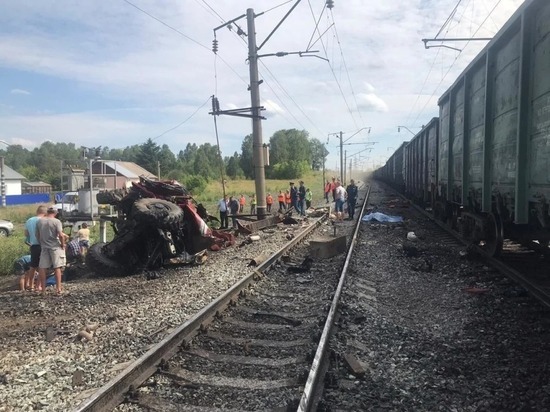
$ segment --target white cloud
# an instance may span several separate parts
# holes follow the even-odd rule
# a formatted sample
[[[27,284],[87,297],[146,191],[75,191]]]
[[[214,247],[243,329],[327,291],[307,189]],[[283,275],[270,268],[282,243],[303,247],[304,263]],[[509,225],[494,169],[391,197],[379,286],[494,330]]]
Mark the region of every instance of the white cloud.
[[[10,92],[10,94],[19,95],[29,95],[32,94],[28,91],[23,89],[12,89]]]
[[[358,94],[358,105],[360,110],[368,112],[386,112],[389,110],[387,105],[384,100],[379,97],[373,93],[367,93],[363,94]]]
[[[13,85],[0,84],[8,91],[25,84],[25,76],[40,74],[42,82],[47,82],[48,76],[78,92],[78,100],[85,107],[74,114],[74,96],[55,95],[57,106],[50,106],[48,101],[34,114],[0,101],[0,138],[30,142],[37,146],[46,139],[84,143],[90,139],[99,139],[100,144],[118,147],[142,142],[145,138],[155,136],[184,120],[214,92],[224,108],[249,107],[247,48],[240,38],[224,29],[217,32],[219,55],[216,61],[211,53],[123,2],[75,2],[68,0],[21,1],[4,4],[0,18],[0,66],[18,73],[21,81]],[[401,123],[411,127],[427,123],[437,112],[437,99],[483,46],[482,42],[471,42],[455,62],[456,52],[449,50],[425,49],[420,38],[433,36],[456,4],[456,0],[427,1],[423,0],[372,2],[361,0],[339,0],[332,11],[346,63],[342,61],[339,45],[332,30],[315,47],[323,58],[325,49],[331,65],[321,59],[292,56],[263,58],[260,70],[262,79],[261,98],[270,120],[263,123],[265,141],[275,131],[284,128],[306,128],[312,136],[324,139],[329,132],[372,126],[372,137],[393,147],[404,138],[396,133],[396,126]],[[200,2],[182,2],[174,0],[136,0],[136,4],[168,24],[210,48],[214,28],[220,21]],[[302,2],[262,49],[261,53],[304,50],[315,25],[307,2]],[[177,151],[190,141],[198,143],[215,141],[208,103],[190,121],[159,139]],[[452,21],[447,37],[467,37],[475,31],[498,0],[463,2],[456,15],[466,18]],[[245,135],[250,134],[250,120],[221,115],[218,123],[225,154],[232,153]],[[279,4],[280,0],[227,0],[210,4],[224,19],[231,19],[252,6],[259,13]],[[503,0],[476,36],[492,35],[524,0]],[[265,39],[291,4],[262,15],[256,22],[259,43]],[[109,100],[108,110],[102,111],[95,106],[86,110],[86,98]],[[115,110],[120,100],[135,108]],[[321,30],[325,30],[331,22],[330,18],[321,20]],[[314,9],[319,14],[322,1]],[[32,88],[34,99],[40,92]],[[447,78],[442,78],[453,63]],[[239,23],[246,30],[246,21]]]

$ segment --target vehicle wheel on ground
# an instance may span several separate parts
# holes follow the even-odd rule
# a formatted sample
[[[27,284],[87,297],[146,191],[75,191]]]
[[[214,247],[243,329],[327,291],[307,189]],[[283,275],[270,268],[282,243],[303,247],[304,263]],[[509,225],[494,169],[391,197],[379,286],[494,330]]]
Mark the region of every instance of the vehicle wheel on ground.
[[[161,199],[147,198],[136,200],[133,206],[131,214],[131,217],[137,221],[147,224],[151,224],[161,228],[171,228],[175,226],[180,222],[183,215],[183,210],[176,204]]]
[[[128,267],[125,265],[106,256],[102,250],[105,244],[100,242],[92,245],[89,249],[86,258],[86,264],[92,271],[98,275],[107,276],[120,276],[128,274]]]
[[[7,237],[9,234],[7,229],[1,228],[0,229],[0,237]]]
[[[98,204],[102,204],[117,205],[124,196],[124,194],[120,191],[116,190],[114,191],[109,191],[101,192],[97,193],[96,197]]]

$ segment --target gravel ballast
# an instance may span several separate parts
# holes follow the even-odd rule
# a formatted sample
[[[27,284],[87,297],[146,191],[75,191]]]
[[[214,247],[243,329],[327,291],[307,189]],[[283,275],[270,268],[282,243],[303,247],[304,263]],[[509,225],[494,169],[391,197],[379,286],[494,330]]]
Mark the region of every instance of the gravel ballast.
[[[274,253],[285,244],[288,231],[299,233],[301,225],[286,226],[281,224],[277,229],[260,232],[261,240],[239,248],[242,238],[237,238],[237,246],[211,253],[203,266],[173,268],[161,271],[159,279],[147,280],[145,275],[121,278],[89,278],[65,284],[65,294],[59,297],[50,292],[45,296],[28,292],[10,291],[0,293],[2,303],[0,321],[0,411],[30,411],[34,410],[65,411],[75,407],[95,390],[112,378],[129,362],[136,359],[173,329],[253,270],[247,266],[251,259],[264,253]],[[88,326],[97,327],[90,341],[76,336]]]
[[[450,411],[533,411],[550,410],[549,362],[550,352],[550,311],[514,283],[478,261],[467,261],[462,245],[451,240],[430,222],[377,183],[373,183],[370,206],[380,212],[406,217],[405,224],[363,223],[352,268],[342,301],[342,313],[332,346],[334,354],[323,406],[327,410]],[[343,359],[347,353],[360,362],[366,373],[354,373]],[[408,232],[414,232],[418,239],[412,242],[406,240]]]

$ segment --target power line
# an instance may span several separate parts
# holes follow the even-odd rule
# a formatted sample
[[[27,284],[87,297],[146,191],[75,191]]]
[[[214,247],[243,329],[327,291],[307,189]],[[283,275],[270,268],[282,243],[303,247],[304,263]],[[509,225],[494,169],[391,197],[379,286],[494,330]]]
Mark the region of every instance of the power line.
[[[320,35],[320,40],[328,64],[332,74],[344,101],[349,113],[356,128],[359,128],[356,121],[352,111],[346,98],[342,88],[339,81],[329,60],[327,50]],[[308,0],[309,7],[313,17],[314,23],[316,21],[314,12],[310,0]],[[317,27],[317,32],[320,34],[318,29]]]
[[[134,4],[128,0],[121,0],[158,22],[189,40],[201,47],[209,51],[211,51],[209,47],[201,43],[182,32],[176,28],[168,24]],[[238,77],[246,84],[248,83],[226,60],[219,56],[220,60]]]
[[[292,102],[302,114],[311,124],[319,132],[323,135],[325,134],[318,127],[305,112],[302,108],[287,91],[263,61],[259,60],[260,63],[269,74],[273,80],[281,90]],[[264,77],[264,82],[269,89],[270,89],[281,104],[292,117],[297,124],[304,130],[306,130],[306,128],[296,117],[269,83],[263,74],[259,73]],[[295,0],[288,0],[263,12],[266,13],[293,1]],[[224,24],[227,21],[209,5],[210,10],[221,19]],[[238,33],[232,32],[236,35],[246,44],[246,40],[237,34]],[[279,113],[289,121],[283,113]],[[207,4],[204,0],[200,0],[206,4]]]
[[[339,47],[342,60],[345,69],[352,94],[359,116],[364,127],[364,120],[360,111],[355,92],[351,79],[347,65],[344,55],[341,43],[339,37],[337,29],[336,24],[332,10],[330,10],[335,33],[337,42]]]
[[[415,101],[410,110],[405,123],[407,124],[423,93],[433,69],[442,49],[438,48],[435,56],[431,64],[427,75],[425,78],[419,93],[418,93]],[[457,9],[460,4],[462,0],[459,0],[455,6],[445,22],[440,29],[434,38],[437,38],[441,33],[444,27],[448,26],[443,39],[446,38],[451,28],[450,23],[452,19],[456,13]],[[416,117],[415,124],[418,119],[418,117]],[[461,19],[464,15],[465,11],[461,17]]]
[[[449,24],[452,19],[454,16],[462,0],[458,0],[457,4],[455,6],[446,20],[434,38],[437,38],[441,33],[447,24]]]
[[[122,0],[125,2],[151,18],[162,24],[172,30],[176,32],[185,38],[189,40],[203,48],[209,51],[210,51],[210,48],[194,39],[179,30],[163,21],[134,4],[128,0]]]
[[[155,140],[172,131],[178,128],[184,124],[188,121],[201,109],[210,101],[210,97],[200,106],[187,118],[183,121],[177,125],[163,132],[157,136],[153,138],[151,138],[151,140]]]
[[[284,2],[269,9],[262,12],[264,14],[269,12],[280,7],[289,3],[295,0],[288,0]]]
[[[470,44],[471,40],[468,40],[462,50],[460,51],[439,83],[429,99],[427,101],[421,111],[417,116],[414,122],[416,124],[418,119],[425,109],[432,98],[434,97],[442,83],[450,72],[452,68],[459,58],[466,47]],[[473,39],[477,33],[490,17],[494,11],[498,6],[502,0],[498,0],[498,2],[494,6],[486,17],[473,34],[472,37]]]

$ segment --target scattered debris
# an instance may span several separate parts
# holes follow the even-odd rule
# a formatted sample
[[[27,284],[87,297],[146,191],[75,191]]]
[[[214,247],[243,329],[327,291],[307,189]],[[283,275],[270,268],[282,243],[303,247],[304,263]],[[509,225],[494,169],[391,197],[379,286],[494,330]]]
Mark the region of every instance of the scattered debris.
[[[293,273],[303,273],[308,272],[310,271],[313,264],[313,259],[308,256],[303,261],[299,266],[289,266],[287,269],[288,272]]]
[[[299,222],[295,219],[290,216],[285,216],[285,217],[282,222],[283,224],[287,225],[298,224]]]
[[[353,375],[357,377],[361,377],[364,376],[368,368],[366,363],[362,362],[353,355],[349,353],[345,353],[343,357],[345,362],[347,366],[350,370]]]
[[[404,240],[402,246],[405,257],[416,257],[420,254],[419,251],[418,247],[412,242],[407,240]]]
[[[418,239],[414,232],[408,232],[407,235],[407,240],[414,242],[416,242]]]
[[[81,330],[78,334],[77,336],[80,340],[91,341],[93,338],[94,333],[93,332],[89,332],[85,330]]]
[[[83,385],[83,371],[80,369],[76,369],[72,376],[72,386],[79,386]]]
[[[263,253],[250,260],[249,264],[247,265],[248,267],[255,266],[257,266],[256,267],[260,265],[270,257],[270,254],[268,253]]]
[[[45,338],[46,342],[50,342],[55,338],[57,334],[57,330],[54,327],[50,326],[46,328],[45,334]]]

